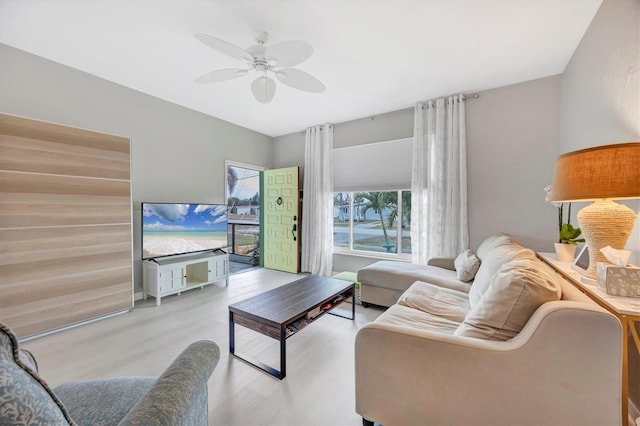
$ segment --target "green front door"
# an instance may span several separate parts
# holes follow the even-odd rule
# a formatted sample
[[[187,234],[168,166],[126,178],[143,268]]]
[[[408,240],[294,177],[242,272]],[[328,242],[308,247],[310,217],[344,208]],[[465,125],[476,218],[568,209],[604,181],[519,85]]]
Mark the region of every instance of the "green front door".
[[[294,167],[263,171],[263,182],[264,186],[263,195],[264,214],[263,219],[263,237],[264,241],[262,254],[264,267],[298,274],[300,270],[299,251],[299,237],[300,233],[299,218],[299,167]]]

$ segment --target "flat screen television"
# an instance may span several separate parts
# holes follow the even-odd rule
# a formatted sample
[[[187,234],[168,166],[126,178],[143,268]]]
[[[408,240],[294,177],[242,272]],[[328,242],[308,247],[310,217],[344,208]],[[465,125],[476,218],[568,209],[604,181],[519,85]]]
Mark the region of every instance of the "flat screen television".
[[[225,249],[227,245],[227,205],[219,204],[188,204],[166,203],[150,203],[144,202],[141,207],[142,213],[142,258],[147,259],[221,249]]]

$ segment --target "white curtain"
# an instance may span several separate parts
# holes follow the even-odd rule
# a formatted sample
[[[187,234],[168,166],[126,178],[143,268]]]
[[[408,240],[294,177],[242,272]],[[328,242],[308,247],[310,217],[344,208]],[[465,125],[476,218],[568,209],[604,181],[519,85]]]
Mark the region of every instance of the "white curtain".
[[[425,264],[429,258],[441,256],[453,258],[468,247],[466,139],[464,97],[460,95],[417,104],[415,110],[412,174],[412,197],[411,218],[412,262],[418,264]]]
[[[303,203],[301,223],[302,229],[302,251],[301,270],[316,275],[330,276],[332,272],[333,240],[333,160],[332,154],[333,146],[333,126],[329,124],[311,127],[306,130],[305,143],[305,159],[303,189]]]

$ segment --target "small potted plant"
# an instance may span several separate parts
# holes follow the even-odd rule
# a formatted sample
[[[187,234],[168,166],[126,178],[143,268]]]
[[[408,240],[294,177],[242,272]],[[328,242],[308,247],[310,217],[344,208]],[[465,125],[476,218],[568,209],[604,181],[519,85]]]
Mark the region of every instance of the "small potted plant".
[[[552,203],[558,210],[558,227],[559,231],[558,238],[558,242],[554,244],[558,261],[565,262],[572,262],[574,258],[577,243],[586,241],[583,238],[578,238],[581,234],[581,229],[578,227],[573,227],[570,222],[571,218],[571,203],[568,203],[568,211],[567,222],[563,223],[563,203]],[[551,189],[551,184],[545,187],[545,201],[549,202],[549,196]]]

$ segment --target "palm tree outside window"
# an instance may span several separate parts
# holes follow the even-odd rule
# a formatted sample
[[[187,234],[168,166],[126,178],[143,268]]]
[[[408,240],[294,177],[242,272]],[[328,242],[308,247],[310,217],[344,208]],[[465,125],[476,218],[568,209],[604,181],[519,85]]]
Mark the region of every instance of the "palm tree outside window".
[[[411,253],[410,230],[411,194],[409,190],[395,190],[393,191],[344,192],[334,193],[334,246],[337,252],[371,252],[400,257]]]

